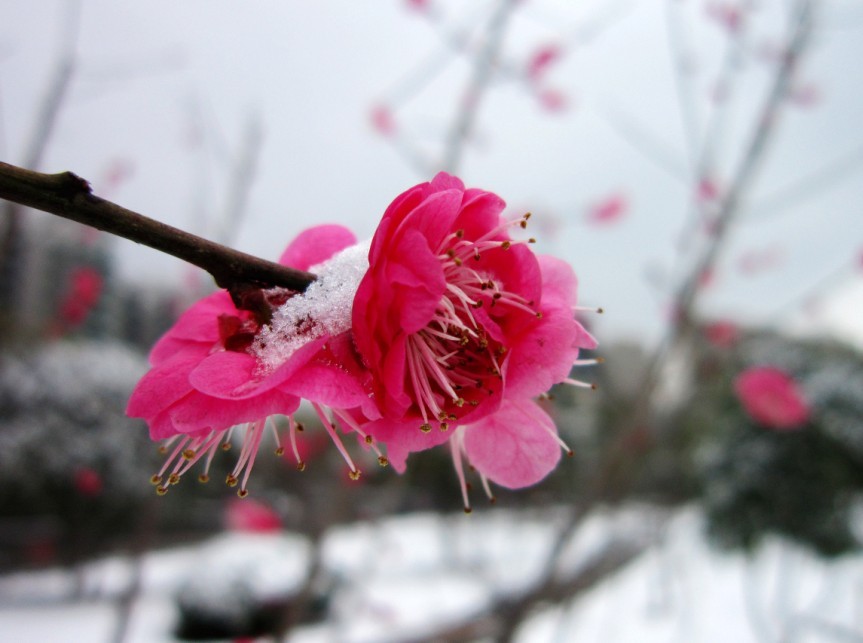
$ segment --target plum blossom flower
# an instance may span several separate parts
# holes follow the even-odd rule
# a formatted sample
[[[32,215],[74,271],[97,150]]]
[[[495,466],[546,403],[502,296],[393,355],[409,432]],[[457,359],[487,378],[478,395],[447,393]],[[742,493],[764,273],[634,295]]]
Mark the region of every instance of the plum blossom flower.
[[[237,308],[226,291],[219,291],[195,303],[156,344],[149,355],[151,369],[138,383],[128,403],[127,414],[147,420],[153,440],[172,439],[172,450],[161,471],[151,479],[161,495],[198,461],[204,458],[206,466],[199,479],[206,482],[209,465],[217,449],[229,449],[232,429],[243,424],[246,429],[237,465],[226,481],[231,486],[240,485],[239,495],[245,496],[248,478],[272,415],[289,415],[291,442],[300,469],[303,465],[296,447],[295,436],[298,426],[290,416],[298,407],[302,397],[312,396],[318,404],[350,408],[362,404],[368,397],[355,375],[359,368],[357,360],[351,359],[349,343],[333,331],[335,326],[306,325],[294,327],[296,341],[287,349],[282,345],[274,357],[260,346],[261,337],[271,330],[251,313]],[[318,226],[301,234],[286,250],[279,262],[304,270],[317,265],[323,280],[328,262],[355,242],[353,234],[341,226]],[[306,295],[280,291],[268,291],[273,308],[293,301],[306,303]],[[330,417],[324,426],[340,450],[346,454]],[[279,455],[283,452],[273,424]],[[359,472],[347,456],[352,472]]]
[[[811,410],[795,380],[782,370],[769,366],[758,366],[747,369],[736,377],[734,384],[735,392],[748,415],[757,423],[773,429],[788,430],[799,428],[809,420]]]
[[[368,433],[387,445],[387,455],[396,468],[403,472],[408,454],[450,441],[463,488],[462,453],[487,479],[515,488],[537,482],[556,465],[561,444],[552,421],[531,400],[557,383],[582,384],[568,377],[581,348],[595,348],[595,341],[575,319],[576,277],[566,262],[533,254],[526,241],[513,241],[508,232],[511,227],[526,227],[529,215],[512,222],[501,217],[505,202],[491,192],[465,188],[459,179],[441,172],[431,182],[417,185],[396,198],[385,213],[370,245],[368,271],[357,289],[353,311],[353,335],[357,347],[371,375],[375,401],[382,417],[366,426]],[[496,465],[494,454],[506,454]]]

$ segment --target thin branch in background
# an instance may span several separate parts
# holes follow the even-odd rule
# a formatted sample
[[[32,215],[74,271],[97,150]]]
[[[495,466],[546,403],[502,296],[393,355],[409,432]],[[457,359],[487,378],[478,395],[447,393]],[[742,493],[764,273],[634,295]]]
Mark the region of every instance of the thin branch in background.
[[[769,215],[775,215],[784,211],[791,206],[795,206],[806,200],[811,199],[822,194],[860,169],[863,164],[863,145],[858,145],[855,149],[824,164],[819,168],[768,195],[747,206],[745,215],[741,215],[741,221],[752,222],[761,222]]]
[[[673,73],[684,142],[687,148],[687,156],[693,169],[691,174],[695,175],[695,169],[699,137],[701,128],[694,88],[691,81],[692,71],[692,62],[680,18],[683,5],[681,3],[667,2],[665,13],[668,38],[668,45],[671,55],[673,66]]]
[[[263,128],[260,115],[256,114],[250,117],[242,134],[242,140],[240,150],[232,164],[225,208],[215,236],[216,241],[222,243],[228,243],[236,239],[244,218],[248,213],[248,203],[257,168],[263,141]]]
[[[687,181],[688,175],[678,153],[674,151],[655,134],[650,131],[633,117],[617,107],[607,106],[601,113],[605,120],[625,142],[646,159],[673,178],[683,182]]]
[[[724,56],[714,86],[714,107],[707,121],[703,137],[699,142],[698,131],[690,146],[693,151],[691,183],[693,187],[689,212],[678,236],[678,246],[683,249],[688,245],[701,224],[703,224],[708,213],[703,200],[699,198],[700,187],[707,182],[713,183],[717,180],[716,163],[717,152],[720,142],[724,140],[727,134],[727,121],[734,96],[735,87],[733,80],[740,68],[746,51],[746,33],[748,8],[745,4],[740,7],[740,19],[735,29],[729,31]]]
[[[474,61],[473,74],[462,96],[455,119],[450,130],[442,160],[441,167],[451,172],[456,173],[460,164],[466,142],[472,134],[482,97],[491,77],[502,43],[507,24],[517,0],[499,0],[499,4],[490,19],[485,36],[485,46],[478,52]]]
[[[62,107],[67,97],[75,68],[75,56],[82,6],[81,0],[74,0],[66,4],[62,21],[61,46],[58,52],[53,72],[44,97],[37,108],[37,115],[30,138],[26,142],[22,162],[29,168],[38,168],[54,130]],[[18,275],[24,261],[23,234],[23,215],[20,207],[12,202],[0,204],[0,226],[4,226],[0,235],[0,310],[4,311],[0,317],[0,337],[8,337],[7,331],[15,326],[21,281]]]

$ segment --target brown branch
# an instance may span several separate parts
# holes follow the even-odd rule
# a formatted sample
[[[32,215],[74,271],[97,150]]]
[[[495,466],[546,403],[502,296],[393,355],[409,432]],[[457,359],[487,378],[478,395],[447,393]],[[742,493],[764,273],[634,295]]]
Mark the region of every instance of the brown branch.
[[[0,198],[84,224],[147,246],[179,258],[203,269],[212,275],[217,285],[228,290],[239,307],[254,309],[253,293],[261,289],[281,287],[303,292],[315,279],[315,275],[267,261],[204,239],[136,213],[92,194],[90,186],[87,181],[70,172],[44,174],[0,162]]]

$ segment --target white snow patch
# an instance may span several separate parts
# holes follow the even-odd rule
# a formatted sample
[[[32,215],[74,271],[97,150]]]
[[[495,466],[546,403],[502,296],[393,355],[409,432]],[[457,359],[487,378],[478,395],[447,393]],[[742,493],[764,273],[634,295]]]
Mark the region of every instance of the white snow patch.
[[[274,313],[271,323],[259,331],[252,348],[263,373],[270,373],[286,362],[294,352],[310,341],[325,335],[336,335],[350,329],[353,300],[360,282],[368,269],[368,253],[370,245],[369,241],[346,248],[326,261],[309,269],[318,277],[304,292],[291,297]]]

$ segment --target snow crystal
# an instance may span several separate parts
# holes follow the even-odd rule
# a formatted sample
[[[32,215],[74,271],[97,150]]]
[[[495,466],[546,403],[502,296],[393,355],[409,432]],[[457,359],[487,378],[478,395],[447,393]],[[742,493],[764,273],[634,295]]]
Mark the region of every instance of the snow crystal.
[[[264,373],[272,372],[290,358],[293,353],[308,342],[326,335],[336,335],[350,329],[353,300],[360,282],[368,268],[368,253],[370,241],[346,248],[326,261],[308,269],[318,277],[303,293],[295,295],[274,312],[271,323],[260,330],[252,348],[261,369]]]

